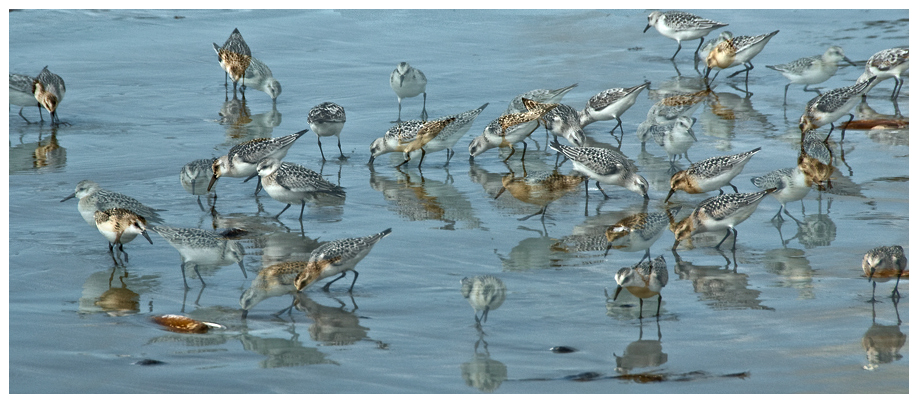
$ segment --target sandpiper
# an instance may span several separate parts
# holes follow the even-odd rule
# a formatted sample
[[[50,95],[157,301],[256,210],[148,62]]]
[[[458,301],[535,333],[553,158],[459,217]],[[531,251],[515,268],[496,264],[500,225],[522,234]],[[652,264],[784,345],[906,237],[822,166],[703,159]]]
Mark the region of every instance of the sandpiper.
[[[300,165],[281,161],[273,157],[267,157],[258,162],[257,173],[260,178],[261,185],[272,198],[280,202],[288,204],[274,217],[277,218],[294,203],[301,203],[301,210],[299,218],[302,222],[302,216],[307,200],[315,197],[318,192],[342,198],[346,195],[343,188],[326,180],[319,174]]]
[[[471,278],[467,277],[461,280],[461,294],[469,303],[473,307],[475,319],[477,324],[486,322],[489,311],[499,308],[505,300],[506,296],[506,285],[498,278],[491,275],[484,275]],[[477,315],[480,310],[482,311],[481,317]]]
[[[514,127],[532,121],[542,122],[544,115],[559,105],[556,103],[542,103],[525,98],[521,99],[526,108],[526,112],[521,112],[505,114],[496,119],[501,129],[500,136],[506,136],[508,128]]]
[[[42,106],[35,97],[33,90],[33,86],[35,82],[35,78],[30,76],[19,74],[9,73],[9,101],[10,105],[17,105],[22,107],[19,112],[19,116],[28,123],[32,123],[22,114],[23,107],[29,107],[36,106],[39,111],[41,120],[43,123]]]
[[[250,286],[240,297],[239,303],[243,311],[244,318],[248,311],[256,305],[267,298],[286,295],[287,294],[295,295],[298,291],[294,282],[297,276],[308,267],[308,263],[304,261],[293,261],[280,263],[263,268],[252,282]],[[292,305],[282,310],[278,314],[282,313],[292,307]]]
[[[323,153],[321,143],[321,137],[336,136],[338,139],[338,147],[340,151],[340,155],[339,160],[346,160],[341,149],[340,138],[340,133],[345,123],[346,119],[345,111],[343,107],[333,102],[324,102],[310,109],[308,116],[308,123],[310,127],[317,136],[317,139],[323,161],[326,160]]]
[[[606,244],[604,256],[608,255],[610,249],[633,251],[646,250],[640,262],[646,258],[650,260],[650,248],[661,235],[665,227],[674,221],[673,217],[682,209],[680,205],[661,212],[648,213],[644,212],[631,215],[608,227],[604,232]]]
[[[808,89],[808,85],[822,83],[834,75],[838,69],[838,62],[845,61],[855,66],[857,65],[844,55],[843,49],[838,46],[831,46],[824,54],[801,58],[786,64],[772,65],[766,65],[767,68],[780,72],[789,82],[785,87],[785,94],[783,100],[783,106],[787,101],[787,93],[788,89],[791,84],[804,84],[804,91],[815,91],[819,93],[817,89]]]
[[[272,71],[264,62],[252,56],[249,65],[245,72],[244,79],[245,87],[250,87],[268,94],[271,98],[273,103],[275,103],[282,90],[279,81],[273,77]]]
[[[426,153],[424,146],[438,136],[446,127],[458,118],[453,117],[444,119],[425,122],[418,131],[416,135],[412,140],[408,140],[401,142],[399,148],[403,153],[405,160],[395,167],[399,167],[407,163],[411,158],[411,153],[417,150],[421,150],[421,155],[419,159],[418,167],[420,168]]]
[[[568,105],[560,104],[548,112],[544,117],[546,129],[551,132],[554,136],[562,136],[574,146],[583,146],[586,140],[584,132],[580,123],[578,111]]]
[[[745,165],[761,148],[758,147],[750,151],[733,155],[713,157],[694,163],[688,168],[673,174],[670,180],[671,189],[664,200],[665,204],[678,189],[690,194],[703,193],[719,189],[719,195],[725,193],[720,189],[727,185],[731,185],[735,192],[739,192],[731,182],[743,169]]]
[[[908,277],[908,271],[905,271],[907,264],[907,259],[904,254],[903,246],[895,245],[892,246],[883,246],[874,248],[868,251],[863,258],[862,267],[865,274],[872,283],[872,302],[876,301],[875,296],[876,283],[879,281],[883,282],[891,278],[896,274],[896,283],[891,296],[899,300],[900,295],[898,289],[898,285],[901,278],[904,274]]]
[[[865,93],[878,78],[876,76],[846,87],[838,88],[819,95],[808,102],[799,121],[799,127],[802,132],[802,142],[806,131],[828,124],[832,125],[826,139],[828,139],[834,128],[834,122],[842,116],[849,115],[852,122],[854,115],[849,112],[859,101],[859,96]],[[844,126],[841,132],[841,140],[844,140],[845,128]]]
[[[772,219],[780,222],[783,221],[781,215],[783,211],[788,216],[797,221],[786,209],[786,203],[794,201],[801,200],[810,192],[812,183],[808,176],[797,167],[791,167],[773,171],[762,176],[751,178],[751,182],[758,188],[762,189],[777,188],[772,194],[781,204],[777,213]]]
[[[547,104],[559,103],[564,96],[574,88],[579,85],[577,83],[558,89],[534,89],[518,95],[513,98],[504,113],[504,115],[525,112],[529,109],[524,104],[522,100],[525,98],[532,100],[538,103],[549,103]]]
[[[632,267],[625,267],[620,269],[614,277],[618,285],[613,298],[614,302],[624,287],[627,290],[633,295],[639,298],[640,305],[639,318],[642,318],[643,303],[643,299],[657,296],[658,306],[656,316],[660,317],[660,307],[662,299],[660,293],[663,287],[665,287],[668,281],[668,272],[666,263],[662,255],[652,260],[644,261]]]
[[[447,162],[448,164],[454,153],[452,149],[459,139],[468,132],[477,116],[487,107],[488,102],[478,108],[460,113],[443,117],[436,119],[437,121],[455,118],[453,122],[447,125],[437,136],[426,143],[424,148],[427,154],[447,149]],[[409,120],[400,122],[389,129],[384,136],[373,141],[370,147],[371,157],[368,164],[372,164],[375,158],[383,154],[399,151],[404,143],[413,141],[424,123],[420,120]],[[420,157],[421,150],[416,150],[408,154],[410,158]]]
[[[648,199],[648,183],[637,171],[637,167],[623,154],[610,149],[595,147],[574,147],[562,145],[556,141],[552,141],[549,146],[554,150],[560,152],[571,161],[575,170],[594,180],[605,199],[610,199],[600,186],[600,183],[622,186]],[[585,180],[585,195],[587,189]]]
[[[97,230],[108,240],[110,252],[117,245],[119,250],[123,252],[123,244],[130,242],[138,235],[143,235],[152,245],[152,241],[147,233],[146,220],[141,216],[127,209],[121,208],[114,208],[103,211],[97,211],[93,214]]]
[[[857,82],[867,81],[870,77],[877,77],[874,83],[870,84],[865,93],[880,82],[889,78],[894,78],[895,82],[894,90],[891,95],[891,99],[896,99],[903,85],[903,81],[899,76],[909,68],[909,48],[890,48],[879,52],[873,55],[867,62],[865,67],[865,71],[857,80]]]
[[[186,278],[186,268],[190,266],[201,281],[202,286],[206,286],[199,271],[199,267],[220,267],[234,263],[238,264],[244,276],[248,277],[242,261],[246,252],[239,241],[228,238],[226,233],[219,233],[196,228],[180,228],[168,226],[151,226],[149,229],[157,233],[179,252],[182,262],[180,268],[182,273],[185,289],[189,289]]]
[[[228,75],[234,81],[234,94],[237,88],[237,81],[245,87],[245,74],[251,62],[252,56],[249,48],[238,29],[234,30],[221,48],[214,42],[213,47],[218,56],[218,61],[221,67],[226,72],[225,77],[225,87],[227,84],[226,79]]]
[[[734,241],[732,251],[736,248],[737,231],[734,227],[750,217],[765,196],[775,191],[775,187],[766,190],[753,193],[735,193],[716,196],[703,200],[688,217],[672,226],[676,241],[671,249],[675,250],[679,243],[697,233],[718,231],[725,229],[726,233],[724,238],[715,246],[716,250],[734,232]]]
[[[340,274],[340,276],[325,284],[322,289],[327,292],[331,284],[340,279],[345,277],[347,271],[354,272],[354,278],[348,291],[351,292],[359,274],[354,268],[371,250],[378,241],[391,233],[391,229],[387,229],[379,233],[369,236],[336,240],[328,242],[318,247],[312,252],[306,269],[299,273],[295,280],[295,285],[298,291],[301,291],[316,281],[321,279]]]
[[[729,25],[700,17],[696,15],[680,11],[669,11],[665,12],[655,11],[648,15],[648,23],[643,32],[645,32],[653,26],[657,29],[659,33],[678,42],[678,47],[676,51],[670,59],[673,61],[681,49],[681,40],[689,40],[700,39],[700,44],[696,51],[701,47],[705,36],[716,29]]]
[[[154,223],[161,222],[162,220],[157,212],[161,210],[151,208],[128,196],[103,189],[98,183],[90,180],[83,180],[76,185],[75,192],[64,198],[60,202],[66,201],[75,197],[79,200],[78,205],[78,209],[85,221],[93,226],[96,222],[95,215],[95,211],[107,211],[114,208],[122,208],[132,212],[143,217],[148,221]]]
[[[427,79],[422,71],[409,65],[407,62],[401,62],[391,74],[390,79],[390,85],[397,96],[399,104],[399,116],[397,122],[401,121],[401,102],[403,98],[411,98],[423,93],[423,109],[421,115],[421,120],[427,120],[426,105],[426,89]]]
[[[583,111],[579,113],[580,125],[582,128],[594,122],[599,121],[616,120],[617,124],[609,133],[615,137],[614,132],[617,127],[620,128],[621,134],[624,137],[624,130],[622,126],[621,115],[635,103],[640,92],[651,85],[650,81],[646,81],[645,83],[635,86],[627,88],[613,88],[602,91],[589,99]],[[621,147],[622,137],[619,137],[619,146]]]
[[[526,149],[527,145],[525,139],[532,134],[538,126],[538,121],[534,120],[524,122],[512,127],[509,127],[503,130],[498,118],[494,120],[486,126],[482,134],[474,138],[470,143],[468,148],[471,159],[479,155],[492,148],[499,147],[509,147],[511,150],[510,154],[503,160],[506,161],[515,153],[515,149],[513,145],[519,142],[523,142],[523,149],[521,160],[525,158]]]
[[[705,76],[708,79],[708,75],[713,68],[717,68],[721,70],[736,66],[743,64],[745,69],[736,71],[727,77],[733,77],[745,71],[745,84],[748,84],[749,71],[753,69],[752,58],[759,54],[771,38],[777,34],[779,29],[768,34],[753,36],[737,36],[719,43],[709,54],[706,58],[706,62],[707,68]]]
[[[245,142],[232,147],[227,154],[214,160],[212,166],[214,174],[207,187],[208,193],[220,177],[246,177],[246,181],[256,176],[256,166],[259,161],[267,157],[272,157],[280,160],[285,156],[292,145],[298,138],[308,131],[308,128],[293,134],[277,138],[260,138]],[[257,183],[256,195],[261,187]]]
[[[655,142],[661,146],[669,156],[672,169],[675,171],[675,162],[676,158],[682,155],[688,160],[687,150],[697,141],[692,128],[697,119],[686,116],[679,116],[675,120],[668,123],[651,125],[648,129],[648,134],[643,134],[639,132],[640,138],[646,139],[647,136],[653,138]]]
[[[34,97],[51,115],[52,119],[52,125],[69,124],[61,121],[58,117],[56,110],[62,101],[66,92],[65,84],[62,78],[56,74],[50,72],[46,65],[38,75],[32,87],[33,91]]]

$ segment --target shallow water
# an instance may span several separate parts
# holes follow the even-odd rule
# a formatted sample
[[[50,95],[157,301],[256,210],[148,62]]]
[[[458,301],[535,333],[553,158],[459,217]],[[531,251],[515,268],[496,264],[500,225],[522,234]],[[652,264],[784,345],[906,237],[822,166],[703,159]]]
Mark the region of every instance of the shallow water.
[[[652,81],[652,91],[698,81],[689,40],[673,64],[674,41],[644,28],[648,10],[342,11],[51,11],[10,12],[10,72],[36,74],[45,65],[65,79],[68,91],[58,114],[72,126],[28,125],[9,108],[10,392],[79,393],[341,393],[473,393],[817,393],[908,392],[909,281],[900,282],[900,304],[890,302],[891,281],[877,285],[879,304],[866,303],[872,291],[859,266],[864,252],[877,245],[908,244],[908,131],[849,131],[843,144],[833,131],[834,187],[787,204],[794,218],[777,228],[770,220],[780,205],[770,196],[738,230],[736,257],[711,248],[719,233],[671,253],[672,235],[666,228],[649,252],[666,258],[671,273],[659,319],[650,316],[658,305],[650,298],[640,321],[637,299],[625,292],[614,302],[603,295],[615,289],[614,271],[638,262],[644,251],[557,251],[563,236],[595,233],[644,207],[639,195],[607,185],[608,201],[591,185],[586,207],[583,191],[573,192],[550,204],[545,219],[517,220],[540,209],[505,194],[494,200],[505,174],[524,172],[517,154],[505,165],[495,149],[468,162],[466,146],[518,93],[579,83],[562,101],[580,109],[598,91]],[[708,10],[698,14],[727,23],[735,36],[781,31],[753,61],[747,98],[742,77],[715,79],[717,97],[694,112],[696,141],[687,152],[691,161],[763,147],[733,183],[743,192],[755,191],[749,178],[796,164],[799,149],[797,121],[810,94],[793,85],[783,108],[784,78],[764,65],[784,63],[840,45],[859,66],[877,50],[909,44],[907,10]],[[305,128],[307,110],[325,100],[342,104],[349,115],[340,140],[348,160],[322,163],[311,131],[296,143],[285,159],[310,167],[347,189],[346,201],[310,204],[299,223],[295,206],[273,221],[283,205],[235,178],[218,180],[216,204],[187,193],[178,180],[180,167],[196,159],[217,157],[239,142],[257,137],[286,135]],[[208,229],[242,227],[252,232],[244,238],[246,279],[233,264],[201,269],[206,287],[190,272],[188,292],[183,292],[178,251],[154,233],[152,246],[140,238],[124,247],[131,257],[126,267],[114,267],[103,237],[79,217],[75,200],[59,203],[84,178],[160,209],[166,225]],[[383,156],[368,170],[369,143],[389,128],[398,108],[386,76],[403,59],[427,74],[430,117],[439,117],[490,104],[459,143],[447,168],[444,151],[428,155],[420,171],[412,163],[397,171],[398,155]],[[290,315],[272,316],[290,303],[289,296],[264,300],[242,321],[238,299],[264,265],[305,258],[322,241],[373,234],[390,227],[394,230],[357,267],[361,275],[350,296],[346,289],[351,277],[332,285],[330,294],[310,287]],[[256,56],[268,64],[284,88],[275,110],[266,94],[249,89],[244,107],[227,99],[211,42],[221,44],[237,26]],[[664,149],[650,142],[643,154],[634,134],[655,99],[645,92],[623,118],[626,135],[621,148],[651,184],[649,212],[663,211],[670,169]],[[507,298],[478,330],[472,309],[459,292],[462,278],[491,274],[506,284]],[[151,315],[180,313],[227,327],[201,335],[171,333],[150,322]],[[539,128],[526,154],[526,171],[551,170],[556,163]],[[891,79],[872,89],[867,103],[879,113],[894,114]],[[596,122],[585,129],[591,144],[611,145],[610,122]],[[820,86],[828,89],[848,85],[863,69],[842,64],[836,76]],[[420,114],[421,97],[403,100],[403,118]],[[677,194],[685,214],[706,196]],[[899,110],[908,112],[909,78],[899,97]],[[324,138],[324,154],[335,157],[335,139]],[[552,353],[554,346],[574,347],[573,354]],[[154,367],[134,364],[145,358],[165,363]]]

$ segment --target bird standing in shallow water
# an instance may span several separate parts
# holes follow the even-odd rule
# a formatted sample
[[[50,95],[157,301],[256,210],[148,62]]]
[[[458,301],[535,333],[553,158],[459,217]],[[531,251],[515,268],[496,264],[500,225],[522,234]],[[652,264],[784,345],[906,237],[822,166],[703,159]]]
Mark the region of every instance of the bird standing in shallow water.
[[[600,186],[601,182],[605,184],[618,185],[637,193],[648,200],[648,182],[642,176],[637,173],[637,167],[622,154],[610,149],[594,147],[571,147],[552,141],[549,146],[554,150],[561,153],[571,161],[575,170],[594,180],[605,199],[610,199]],[[587,190],[587,181],[585,181],[585,195]]]
[[[894,78],[895,84],[893,91],[891,95],[891,99],[896,99],[903,85],[903,81],[899,76],[909,68],[909,48],[891,48],[879,52],[873,55],[867,62],[865,67],[865,71],[857,80],[857,82],[863,82],[873,77],[878,77],[865,91],[863,95],[880,82],[889,78]]]
[[[820,93],[815,89],[808,89],[808,85],[821,83],[827,80],[835,74],[838,69],[838,62],[843,60],[855,66],[857,65],[844,55],[843,49],[838,46],[832,46],[822,55],[801,58],[787,64],[773,65],[767,65],[768,68],[779,72],[790,81],[785,87],[785,91],[783,101],[784,106],[787,102],[787,93],[788,89],[791,84],[805,84],[804,91],[814,91]]]
[[[319,174],[314,171],[293,163],[282,162],[275,158],[269,157],[260,161],[257,166],[257,173],[260,177],[261,185],[272,198],[280,202],[288,204],[274,217],[277,218],[294,203],[301,203],[301,210],[299,218],[302,222],[302,216],[307,200],[315,197],[319,192],[337,197],[344,197],[345,193],[343,188],[327,181]]]
[[[652,297],[656,295],[658,298],[658,305],[656,316],[660,317],[660,307],[662,299],[660,292],[666,285],[668,281],[668,273],[666,263],[662,255],[653,260],[642,262],[630,268],[629,267],[621,268],[616,274],[615,279],[618,285],[613,297],[614,302],[622,290],[624,288],[639,299],[640,305],[639,318],[642,318],[643,303],[643,299]]]
[[[225,71],[225,87],[227,84],[226,79],[227,75],[234,81],[234,94],[237,88],[237,82],[241,82],[242,86],[245,87],[245,74],[252,60],[251,52],[249,48],[238,29],[234,30],[221,48],[214,42],[213,47],[218,56],[218,61],[220,65]],[[243,98],[245,97],[243,91]]]
[[[645,32],[653,26],[657,29],[659,33],[678,42],[678,47],[676,51],[670,59],[673,61],[681,49],[681,40],[689,40],[700,39],[700,44],[697,48],[696,53],[701,48],[705,35],[716,29],[727,26],[728,24],[706,19],[693,14],[680,11],[669,11],[665,12],[655,11],[648,15],[648,23],[643,32]]]
[[[426,89],[427,79],[422,71],[409,65],[407,62],[401,62],[391,74],[390,79],[390,85],[397,96],[399,104],[399,114],[396,122],[401,122],[401,99],[414,97],[423,93],[423,109],[421,115],[421,120],[427,120],[426,105]]]
[[[725,194],[709,198],[701,202],[688,217],[672,226],[675,237],[675,242],[672,248],[674,251],[681,241],[690,238],[693,234],[726,230],[725,236],[714,248],[719,249],[721,245],[730,235],[733,230],[734,242],[732,246],[732,251],[736,249],[736,243],[737,231],[734,227],[750,217],[765,196],[775,191],[775,187],[763,191],[752,193],[743,193]]]
[[[62,78],[56,74],[50,72],[46,65],[36,78],[32,87],[34,96],[38,103],[51,113],[52,121],[52,125],[56,126],[61,124],[68,125],[68,123],[60,121],[58,116],[56,110],[62,101],[66,92],[65,84]]]
[[[720,189],[726,185],[730,185],[735,192],[739,192],[731,182],[743,169],[745,165],[761,148],[757,148],[750,151],[734,155],[713,157],[694,163],[687,169],[673,174],[670,181],[671,189],[664,201],[665,203],[678,190],[693,194],[709,192],[718,189],[721,194],[725,193]]]
[[[33,90],[33,85],[35,81],[33,77],[21,74],[9,73],[9,101],[10,105],[15,105],[22,106],[18,115],[28,123],[32,123],[22,114],[22,110],[26,107],[36,106],[40,114],[40,118],[43,123],[42,106],[35,97]]]
[[[94,215],[96,227],[101,234],[106,237],[109,243],[109,251],[113,252],[115,246],[118,246],[119,251],[124,252],[123,245],[133,240],[138,235],[143,235],[152,245],[152,241],[147,233],[146,228],[146,219],[129,210],[121,208],[114,208],[104,211],[96,211]],[[128,256],[125,252],[125,262]]]
[[[872,297],[871,302],[876,302],[875,297],[875,292],[876,284],[879,279],[883,282],[896,275],[896,284],[891,295],[892,298],[899,299],[900,295],[898,289],[898,285],[900,280],[905,274],[908,279],[908,271],[906,271],[907,261],[902,246],[895,245],[893,246],[887,246],[877,247],[868,251],[863,258],[862,268],[869,281],[872,282]]]
[[[321,279],[340,274],[340,276],[327,283],[322,289],[328,293],[331,284],[340,279],[345,277],[348,270],[354,272],[354,278],[348,291],[350,294],[359,274],[354,268],[371,250],[378,241],[391,233],[391,229],[387,229],[379,233],[369,236],[336,240],[323,244],[312,252],[306,268],[295,278],[295,285],[298,291],[301,291],[316,281]]]
[[[256,168],[258,162],[265,158],[272,157],[279,160],[284,158],[292,145],[300,137],[310,129],[305,129],[293,134],[277,138],[261,138],[241,143],[231,148],[227,154],[214,160],[212,165],[213,175],[207,187],[207,191],[210,192],[215,182],[221,177],[246,177],[245,182],[257,175]],[[258,182],[256,189],[256,194],[260,191],[261,186]]]
[[[338,146],[340,153],[339,160],[344,160],[348,158],[343,155],[340,142],[340,133],[345,123],[346,119],[345,111],[343,107],[332,102],[324,102],[310,109],[308,116],[308,123],[313,131],[317,135],[317,139],[323,161],[326,160],[323,153],[321,143],[321,137],[337,136],[338,140]]]
[[[799,121],[799,127],[802,132],[801,138],[803,143],[807,131],[815,129],[828,123],[832,125],[827,135],[827,140],[835,127],[834,122],[841,117],[846,115],[850,116],[849,123],[854,119],[854,115],[849,112],[859,101],[859,96],[864,94],[877,79],[877,77],[872,77],[864,81],[849,86],[835,89],[819,95],[808,102]],[[841,133],[841,141],[844,140],[845,128],[844,126]]]
[[[462,279],[461,284],[461,294],[469,303],[475,311],[475,316],[476,324],[482,323],[487,321],[488,313],[493,310],[497,309],[504,303],[506,296],[506,285],[498,278],[491,275],[483,275],[470,278],[468,277]],[[481,317],[477,314],[479,310],[483,311]]]

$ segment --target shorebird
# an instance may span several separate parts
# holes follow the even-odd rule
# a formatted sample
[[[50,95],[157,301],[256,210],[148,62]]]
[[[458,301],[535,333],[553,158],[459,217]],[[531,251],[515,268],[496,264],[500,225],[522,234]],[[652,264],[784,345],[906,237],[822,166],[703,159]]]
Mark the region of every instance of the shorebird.
[[[875,303],[875,292],[876,284],[879,280],[883,282],[896,275],[896,283],[892,293],[891,297],[899,298],[898,285],[901,278],[904,274],[908,277],[908,271],[905,271],[907,264],[907,259],[904,254],[903,246],[896,245],[892,246],[883,246],[874,248],[868,251],[863,258],[862,267],[865,274],[872,283],[872,297],[871,301]]]
[[[401,62],[391,74],[390,79],[390,85],[397,96],[399,104],[399,114],[397,122],[401,121],[401,99],[414,97],[423,93],[423,108],[421,116],[421,120],[427,120],[426,105],[426,89],[427,79],[422,71],[409,65],[407,62]]]
[[[889,78],[894,78],[895,84],[893,91],[891,95],[891,99],[896,99],[903,85],[903,81],[899,76],[909,68],[909,48],[890,48],[879,52],[873,55],[867,62],[865,67],[865,71],[856,81],[861,82],[866,81],[872,77],[878,77],[865,91],[865,95],[872,88],[880,82]]]
[[[671,189],[664,200],[665,204],[678,189],[691,194],[703,193],[719,189],[719,194],[723,194],[722,187],[729,185],[734,189],[735,193],[740,191],[730,182],[743,170],[745,164],[762,148],[758,147],[750,151],[733,155],[713,157],[694,163],[688,168],[673,174],[670,180]]]
[[[301,209],[299,220],[301,220],[306,201],[315,197],[318,192],[338,197],[345,197],[345,192],[343,188],[326,180],[318,173],[297,164],[283,162],[273,157],[267,157],[258,162],[257,173],[260,178],[261,185],[272,198],[287,205],[274,217],[277,218],[294,203],[301,203]]]
[[[611,88],[600,92],[589,99],[585,107],[579,114],[580,125],[582,128],[594,122],[611,120],[615,119],[618,124],[611,129],[610,134],[615,137],[614,132],[617,127],[620,128],[621,134],[619,141],[620,148],[624,132],[621,119],[622,114],[634,104],[642,90],[649,87],[651,83],[647,80],[645,83],[627,88]]]
[[[620,293],[624,288],[633,295],[639,298],[640,305],[639,318],[642,318],[643,303],[643,299],[657,296],[658,306],[656,316],[660,317],[660,307],[662,299],[660,293],[663,287],[665,287],[668,281],[668,270],[663,256],[659,256],[652,261],[642,262],[632,267],[625,267],[620,269],[614,277],[618,285],[612,300],[615,301]]]
[[[670,59],[673,61],[681,49],[681,40],[689,40],[700,39],[700,43],[696,51],[701,47],[705,36],[716,29],[729,25],[700,17],[696,15],[680,11],[669,11],[665,12],[655,11],[648,15],[648,23],[643,32],[645,32],[653,26],[657,29],[659,33],[678,42],[678,47],[676,51]]]
[[[308,116],[308,123],[310,127],[317,136],[317,139],[323,161],[326,160],[323,153],[321,143],[321,137],[325,137],[334,136],[338,138],[338,146],[340,153],[339,160],[346,160],[341,149],[340,138],[340,133],[345,123],[346,119],[345,111],[343,107],[333,102],[324,102],[310,109]]]
[[[736,243],[737,231],[734,227],[750,217],[765,196],[775,191],[775,187],[766,190],[753,193],[741,193],[725,194],[709,198],[701,202],[688,217],[672,226],[675,237],[675,242],[672,249],[675,250],[681,241],[690,238],[693,234],[726,230],[725,236],[714,248],[719,249],[721,245],[733,232],[734,238],[732,250],[736,249]]]
[[[826,137],[827,141],[835,126],[834,122],[841,117],[846,115],[850,116],[849,123],[854,119],[854,115],[849,112],[859,101],[859,96],[864,94],[877,79],[877,77],[871,77],[866,80],[849,86],[835,89],[819,95],[808,102],[799,121],[799,127],[802,132],[802,143],[806,132],[829,123],[832,127]],[[844,140],[845,127],[842,127],[841,140]]]
[[[461,284],[461,294],[467,300],[474,310],[475,319],[477,324],[487,322],[487,317],[489,312],[498,308],[502,305],[506,297],[506,285],[498,278],[491,275],[483,275],[470,278],[468,277],[462,279]],[[482,313],[481,317],[477,316],[480,309]]]
[[[336,240],[325,243],[313,251],[309,259],[307,267],[299,273],[295,280],[295,285],[298,291],[301,291],[316,281],[321,279],[340,274],[340,276],[325,284],[322,289],[328,293],[331,284],[340,279],[345,277],[347,271],[354,272],[354,278],[348,292],[351,293],[359,274],[354,268],[371,250],[378,241],[391,233],[391,229],[387,229],[379,233],[368,236]]]
[[[227,75],[234,81],[234,94],[237,88],[237,82],[241,82],[242,86],[245,87],[245,74],[251,62],[252,56],[249,48],[238,29],[234,30],[221,48],[214,42],[213,47],[218,56],[218,61],[220,65],[225,71],[225,87],[227,84]]]
[[[844,55],[843,49],[838,46],[831,46],[824,54],[801,58],[786,64],[772,65],[766,65],[767,68],[780,72],[789,82],[785,87],[785,91],[783,101],[783,105],[787,103],[787,93],[788,89],[791,84],[804,84],[804,91],[815,91],[819,93],[817,89],[808,89],[808,85],[822,83],[834,75],[838,69],[838,62],[845,61],[855,66],[857,65]]]
[[[571,161],[575,170],[594,180],[605,199],[610,199],[600,186],[601,182],[605,184],[621,186],[641,195],[647,200],[648,183],[637,171],[637,167],[621,153],[609,149],[594,147],[573,147],[562,145],[556,141],[552,141],[549,146],[554,150],[561,153]],[[587,190],[587,184],[585,180],[585,195]]]
[[[227,154],[214,160],[212,165],[213,175],[207,187],[209,193],[215,182],[221,177],[246,177],[245,182],[257,175],[256,168],[258,162],[267,157],[282,159],[296,140],[310,129],[305,129],[293,134],[277,138],[260,138],[241,143],[231,148]],[[260,182],[256,188],[256,194],[261,190]]]

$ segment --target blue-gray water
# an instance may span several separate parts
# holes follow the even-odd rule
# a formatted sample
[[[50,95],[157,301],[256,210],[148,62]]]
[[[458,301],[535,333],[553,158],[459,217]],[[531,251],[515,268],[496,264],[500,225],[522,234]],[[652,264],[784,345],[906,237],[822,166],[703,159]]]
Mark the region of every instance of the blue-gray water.
[[[11,392],[257,393],[421,392],[578,393],[908,393],[909,281],[901,281],[898,307],[888,299],[893,283],[880,283],[873,322],[870,285],[859,268],[864,251],[879,245],[908,244],[908,131],[848,131],[841,148],[833,131],[834,188],[788,204],[791,218],[778,229],[769,221],[780,205],[770,196],[738,230],[736,266],[711,247],[679,248],[680,265],[670,249],[674,236],[666,228],[650,253],[666,257],[670,274],[659,321],[651,316],[657,303],[649,299],[642,322],[637,319],[637,299],[626,293],[607,303],[603,289],[615,290],[614,271],[639,261],[642,251],[564,253],[550,248],[562,237],[604,228],[642,208],[639,195],[607,185],[608,201],[591,185],[586,215],[583,189],[550,204],[545,219],[516,220],[539,209],[506,195],[493,199],[508,168],[494,149],[469,162],[465,147],[518,93],[579,83],[562,101],[579,109],[597,91],[651,81],[653,91],[674,83],[678,73],[669,60],[677,44],[652,29],[642,34],[649,10],[496,11],[48,11],[10,12],[10,72],[36,75],[44,65],[65,79],[68,91],[58,113],[70,126],[27,125],[12,106],[9,113],[9,380]],[[697,142],[687,152],[691,161],[763,147],[733,183],[743,192],[755,191],[749,178],[796,164],[799,150],[797,120],[811,94],[792,84],[783,108],[784,77],[764,66],[822,53],[837,44],[860,66],[842,65],[835,77],[817,87],[834,88],[853,83],[874,51],[908,44],[908,10],[706,10],[698,14],[727,23],[735,36],[781,31],[755,59],[745,99],[742,78],[719,74],[712,99],[695,112]],[[340,139],[348,160],[321,162],[314,134],[306,133],[285,158],[313,169],[348,190],[344,204],[308,205],[301,227],[295,206],[273,221],[283,205],[234,177],[218,180],[215,213],[181,187],[179,168],[196,159],[217,157],[242,140],[290,134],[307,127],[307,110],[326,100],[344,105],[348,118]],[[131,259],[125,268],[114,268],[103,237],[79,217],[75,200],[59,203],[84,178],[158,208],[167,225],[208,229],[241,226],[253,232],[244,240],[246,280],[235,265],[202,271],[206,288],[191,274],[184,294],[178,251],[152,232],[153,246],[139,238],[125,247]],[[422,169],[395,170],[396,155],[377,158],[374,173],[367,166],[369,143],[388,130],[398,108],[387,78],[400,60],[421,68],[429,78],[427,110],[432,118],[489,105],[456,147],[456,155],[444,169],[445,152],[428,154]],[[361,274],[349,298],[350,275],[324,294],[317,285],[303,293],[301,309],[277,318],[271,315],[291,302],[288,296],[264,300],[241,321],[238,299],[268,259],[303,259],[318,242],[373,233],[393,229],[357,267]],[[224,112],[224,77],[210,43],[222,44],[235,27],[284,87],[274,112],[265,93],[248,90],[245,116]],[[646,91],[623,117],[626,136],[622,148],[651,183],[649,212],[661,211],[668,188],[667,153],[652,142],[642,155],[634,132],[655,100]],[[493,274],[507,285],[507,299],[477,332],[472,309],[459,292],[461,278]],[[181,313],[228,327],[202,335],[172,334],[149,321],[152,315]],[[526,170],[551,169],[555,161],[540,127],[526,155]],[[891,79],[872,89],[867,103],[879,113],[894,114]],[[684,78],[698,78],[691,61],[697,41],[686,41],[675,65]],[[610,145],[611,123],[599,121],[585,128],[591,144]],[[402,117],[418,116],[422,99],[404,99]],[[707,196],[679,194],[674,198],[689,209]],[[322,139],[326,156],[337,156],[334,138]],[[908,77],[898,107],[908,113]],[[508,165],[520,176],[519,149]],[[575,353],[550,353],[553,346],[575,347]],[[156,366],[135,365],[144,358],[165,362]],[[22,112],[32,120],[35,107]]]

